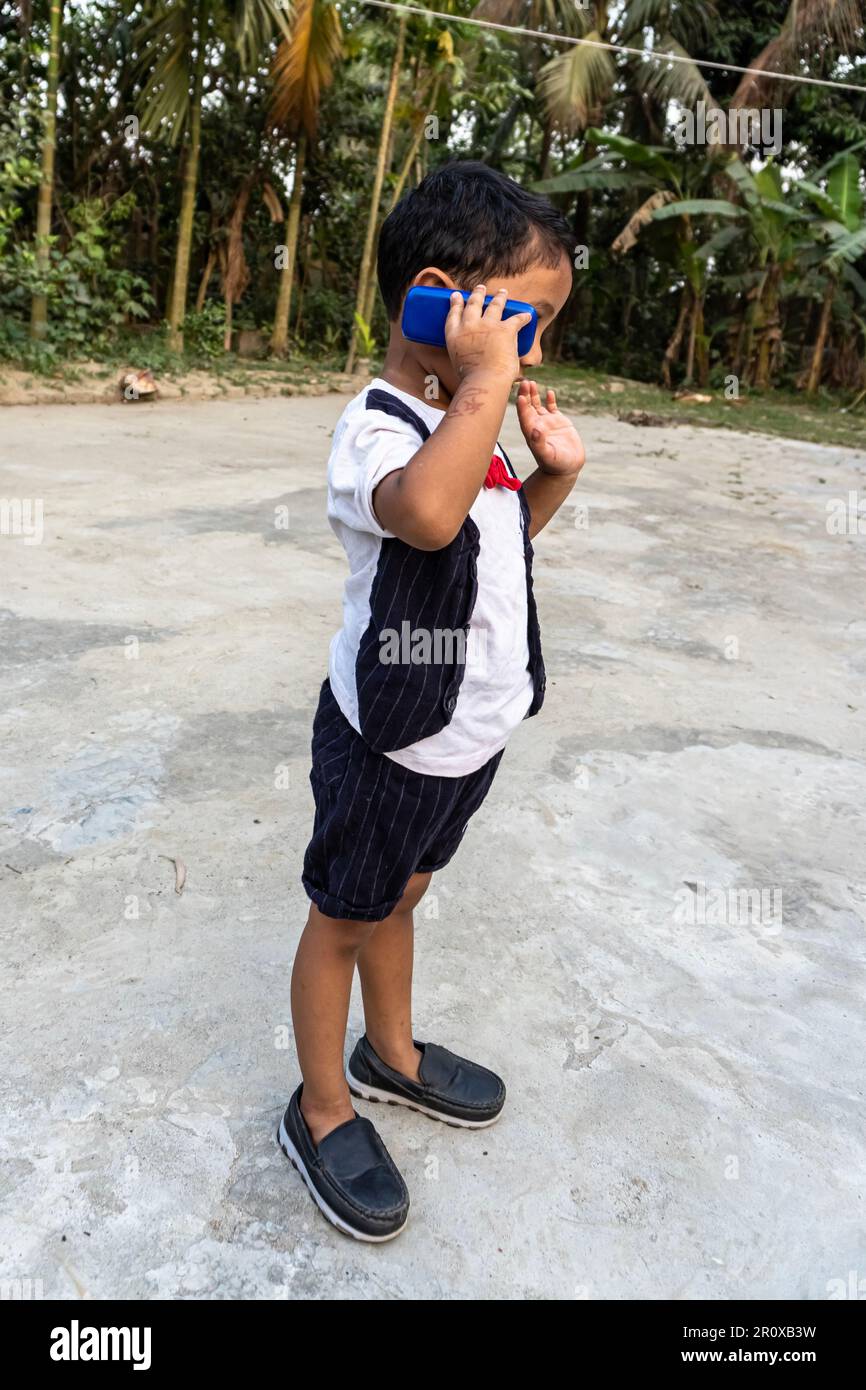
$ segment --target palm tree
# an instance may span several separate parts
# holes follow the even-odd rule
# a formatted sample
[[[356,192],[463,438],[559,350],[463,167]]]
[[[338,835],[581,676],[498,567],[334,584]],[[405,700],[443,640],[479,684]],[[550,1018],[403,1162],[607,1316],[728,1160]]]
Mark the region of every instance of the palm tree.
[[[581,44],[571,46],[544,65],[539,76],[540,91],[548,117],[560,128],[572,134],[598,122],[620,76],[645,103],[650,98],[662,107],[672,100],[691,109],[700,99],[710,102],[710,93],[701,71],[691,60],[667,63],[657,60],[641,60],[629,55],[622,62],[608,49]],[[652,35],[654,52],[685,60],[689,58],[688,46],[698,42],[707,31],[714,8],[707,0],[627,0],[624,5],[597,3],[570,12],[578,21],[578,37],[598,43],[619,43],[637,47],[648,34]]]
[[[142,67],[147,75],[141,99],[143,132],[153,135],[165,134],[172,144],[184,140],[184,160],[179,221],[168,318],[170,347],[179,352],[183,347],[183,323],[185,314],[200,156],[202,104],[209,50],[214,49],[218,59],[229,45],[236,50],[243,70],[253,70],[276,28],[286,33],[286,22],[280,10],[267,0],[157,0],[154,12],[142,25],[136,38],[142,47]]]
[[[779,83],[765,73],[769,71],[795,72],[800,58],[808,59],[810,70],[814,70],[815,48],[819,57],[858,51],[858,37],[863,27],[862,0],[792,0],[780,31],[748,65],[757,70],[743,75],[731,101],[731,109],[754,108],[769,105],[771,96],[774,105],[790,99],[795,89],[792,83]]]
[[[401,70],[408,19],[404,12],[399,15],[396,41],[386,98],[364,243],[362,252],[356,298],[354,321],[345,367],[345,372],[350,373],[354,367],[359,326],[365,322],[364,311],[367,303],[368,287],[372,281],[375,252],[375,239],[379,216],[379,206],[391,139],[391,132]]]
[[[369,332],[376,295],[375,254],[382,190],[391,164],[395,131],[402,121],[414,128],[391,190],[388,208],[389,213],[398,201],[420,152],[428,116],[435,111],[448,81],[462,74],[465,65],[455,52],[454,39],[449,29],[437,27],[440,23],[427,17],[421,12],[413,21],[411,31],[407,26],[407,15],[400,16],[387,93],[372,194],[360,267],[355,310],[355,327],[347,355],[346,370],[353,370],[359,335]],[[407,39],[411,35],[412,52],[415,58],[411,89],[400,107],[397,100]],[[437,9],[451,13],[456,7],[455,0],[440,0]]]
[[[509,26],[548,31],[553,34],[577,37],[589,36],[591,26],[581,6],[573,0],[478,0],[471,17]],[[500,159],[519,117],[530,108],[543,70],[543,50],[540,43],[533,42],[528,45],[521,35],[515,35],[513,42],[521,46],[521,67],[525,73],[522,88],[513,94],[500,119],[483,156],[486,162],[496,164]],[[543,120],[541,175],[545,176],[551,133],[557,120],[547,111]],[[583,47],[569,50],[571,54],[591,55],[595,51]]]
[[[38,195],[36,233],[36,263],[38,272],[43,276],[47,274],[50,262],[50,240],[54,187],[57,98],[60,63],[62,12],[63,0],[50,0],[50,39],[46,102],[42,148],[41,177]],[[43,339],[47,331],[47,298],[44,292],[32,295],[30,333],[34,339]]]
[[[424,69],[424,76],[415,75],[415,90],[404,103],[410,126],[414,125],[414,131],[405,151],[402,163],[391,188],[388,211],[393,210],[401,196],[413,166],[418,159],[429,116],[436,112],[447,81],[463,71],[463,64],[455,54],[453,37],[448,29],[437,30],[431,23],[419,30],[418,39],[414,46],[419,59],[418,67]],[[367,290],[362,316],[365,323],[371,323],[377,286],[371,263],[367,279]],[[385,164],[391,164],[388,156]]]
[[[274,355],[284,355],[288,346],[288,330],[303,190],[303,177],[308,145],[315,135],[322,92],[333,82],[335,67],[342,54],[342,31],[339,13],[332,0],[299,0],[292,17],[290,31],[280,44],[272,68],[274,87],[271,118],[276,125],[296,134],[294,171],[285,232],[286,255],[281,270],[270,350]]]

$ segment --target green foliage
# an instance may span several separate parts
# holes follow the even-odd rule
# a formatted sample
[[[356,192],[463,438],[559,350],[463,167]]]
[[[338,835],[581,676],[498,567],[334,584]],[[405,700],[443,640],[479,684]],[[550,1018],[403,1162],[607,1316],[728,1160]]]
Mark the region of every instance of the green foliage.
[[[368,358],[372,357],[375,351],[376,345],[375,339],[373,338],[370,325],[359,313],[355,312],[354,318],[358,331],[359,344],[361,349],[361,354],[364,358]]]
[[[109,347],[119,327],[136,318],[145,318],[153,301],[145,280],[121,264],[125,225],[135,201],[131,191],[107,206],[101,199],[90,199],[73,205],[68,212],[72,233],[63,246],[55,235],[51,241],[47,271],[40,270],[32,242],[15,244],[5,259],[0,250],[0,305],[10,317],[5,336],[0,338],[0,352],[21,352],[21,333],[33,293],[46,295],[49,307],[48,337],[34,349],[33,360],[36,365],[49,365],[64,357],[98,355]]]
[[[0,274],[2,274],[4,259],[12,254],[12,236],[14,225],[22,215],[21,199],[26,190],[36,187],[40,179],[39,167],[28,156],[17,152],[14,134],[8,126],[0,126]]]
[[[743,209],[729,202],[723,200],[707,198],[703,199],[689,199],[672,202],[656,210],[652,216],[656,222],[679,216],[695,216],[708,214],[728,218],[740,218],[743,214]]]
[[[584,8],[564,0],[496,0],[484,8],[495,17],[561,34],[597,32],[618,42],[747,66],[786,33],[773,64],[864,85],[863,94],[777,84],[767,92],[784,107],[783,152],[770,163],[675,145],[674,134],[684,110],[703,92],[725,109],[741,83],[740,74],[615,55],[593,64],[582,51],[464,25],[477,0],[441,0],[448,20],[418,13],[410,19],[380,216],[384,215],[409,153],[408,189],[424,172],[451,158],[481,158],[551,197],[589,250],[588,265],[576,272],[574,296],[545,342],[545,356],[655,379],[686,307],[683,351],[671,365],[677,383],[689,372],[684,345],[693,337],[699,377],[720,381],[739,359],[760,362],[764,379],[793,387],[809,358],[822,304],[831,308],[823,381],[854,388],[863,374],[866,251],[862,149],[866,144],[866,72],[861,39],[840,47],[830,26],[817,43],[794,41],[791,26],[811,23],[822,6],[791,7],[790,0],[752,0],[748,6],[724,6],[704,0],[632,0]],[[279,28],[292,13],[260,0],[90,0],[86,6],[64,5],[52,233],[47,271],[38,267],[34,245],[49,7],[29,6],[0,25],[0,202],[0,356],[40,367],[77,357],[134,354],[136,363],[167,371],[191,361],[220,365],[225,335],[222,273],[230,243],[242,291],[234,306],[234,324],[267,325],[275,314],[274,244],[283,240],[296,131],[275,129],[268,115],[273,88],[270,68]],[[346,39],[333,84],[320,92],[318,127],[308,146],[290,330],[290,350],[328,358],[344,348],[352,331],[356,284],[398,19],[354,5],[339,7]],[[174,264],[191,87],[199,38],[205,49],[200,165],[192,234],[184,359],[170,352],[162,328]],[[369,323],[358,324],[365,356],[387,339],[387,319],[377,299]],[[28,338],[32,294],[48,297],[48,338],[37,346]],[[441,130],[412,148],[420,113],[436,113]],[[233,212],[242,189],[250,194],[240,238],[229,239]],[[203,312],[190,310],[206,264],[213,270]],[[135,112],[143,118],[139,136],[125,135],[124,125]],[[563,119],[551,123],[552,98]]]
[[[26,357],[28,338],[23,321],[15,312],[20,286],[24,285],[32,271],[33,254],[31,249],[14,239],[15,227],[23,214],[22,197],[38,185],[40,177],[39,167],[27,155],[18,152],[15,134],[8,124],[0,124],[0,357],[21,358]]]
[[[303,297],[303,314],[300,331],[295,333],[295,337],[299,350],[308,353],[319,353],[328,358],[346,347],[348,339],[348,326],[353,312],[350,297],[323,285],[307,289]]]
[[[224,348],[224,338],[226,322],[224,303],[214,300],[207,300],[201,311],[192,311],[187,313],[184,323],[184,342],[193,356],[212,360],[222,355]]]

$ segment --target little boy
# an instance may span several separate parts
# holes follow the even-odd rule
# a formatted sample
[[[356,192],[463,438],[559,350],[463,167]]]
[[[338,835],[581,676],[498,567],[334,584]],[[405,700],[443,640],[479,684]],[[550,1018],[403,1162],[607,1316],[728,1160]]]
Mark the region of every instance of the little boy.
[[[388,1241],[404,1228],[410,1203],[406,1186],[374,1126],[354,1111],[351,1096],[400,1104],[456,1126],[476,1129],[494,1123],[503,1108],[506,1087],[495,1073],[432,1042],[416,1042],[411,1025],[413,914],[435,871],[449,862],[489,789],[511,732],[542,705],[545,681],[531,573],[532,540],[567,498],[584,462],[584,449],[573,426],[521,371],[542,362],[540,338],[570,296],[573,233],[553,206],[482,164],[463,161],[433,172],[391,212],[381,229],[377,275],[392,327],[383,372],[348,405],[336,428],[328,469],[328,518],[347,553],[350,571],[343,598],[343,625],[333,642],[313,728],[311,782],[316,805],[313,833],[304,857],[303,882],[312,905],[294,962],[291,1011],[302,1078],[279,1126],[279,1140],[325,1217],[346,1234],[368,1241]],[[399,328],[403,301],[411,286],[472,290],[469,299],[451,295],[444,349],[406,341]],[[522,485],[497,439],[515,379],[519,422],[537,467]],[[344,1072],[343,1051],[354,967],[360,974],[366,1028]],[[530,351],[518,359],[517,334],[531,316],[501,317],[506,298],[530,303],[538,313],[538,329]]]

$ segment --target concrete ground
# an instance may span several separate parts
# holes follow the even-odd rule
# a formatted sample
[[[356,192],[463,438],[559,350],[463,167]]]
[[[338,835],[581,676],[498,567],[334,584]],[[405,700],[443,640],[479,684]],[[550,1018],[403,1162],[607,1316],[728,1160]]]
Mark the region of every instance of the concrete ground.
[[[346,398],[22,408],[0,416],[0,498],[44,501],[44,540],[29,545],[7,507],[0,596],[0,901],[3,935],[1,1279],[40,1281],[45,1298],[825,1298],[866,1286],[864,1080],[865,545],[851,510],[866,490],[866,455],[708,430],[639,430],[604,417],[582,421],[590,459],[579,491],[537,544],[536,580],[549,678],[545,711],[516,732],[493,789],[454,863],[437,878],[417,922],[416,1033],[491,1065],[505,1077],[510,1098],[499,1126],[465,1134],[391,1108],[367,1107],[406,1178],[413,1201],[407,1232],[385,1248],[354,1244],[327,1226],[273,1141],[278,1115],[297,1079],[289,1016],[289,963],[307,909],[298,870],[312,815],[307,776],[311,718],[339,608],[344,558],[325,521],[324,469],[329,435]],[[350,1046],[363,1026],[357,997],[350,1018]],[[513,418],[503,436],[525,464]],[[179,896],[172,859],[188,871]]]

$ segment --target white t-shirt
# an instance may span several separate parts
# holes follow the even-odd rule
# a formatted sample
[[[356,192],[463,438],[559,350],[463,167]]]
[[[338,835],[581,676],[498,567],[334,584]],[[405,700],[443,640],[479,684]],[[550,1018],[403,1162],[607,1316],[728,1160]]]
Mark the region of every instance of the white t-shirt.
[[[481,489],[469,513],[479,530],[476,601],[470,621],[465,668],[451,722],[437,733],[385,756],[421,774],[460,777],[478,769],[505,746],[509,736],[526,715],[533,698],[533,682],[528,667],[526,570],[518,492],[500,486]],[[335,431],[328,467],[328,520],[347,553],[350,569],[343,596],[343,626],[331,642],[329,664],[330,687],[347,720],[360,732],[355,670],[359,644],[370,622],[370,595],[383,539],[394,535],[380,525],[373,508],[373,491],[389,472],[406,466],[423,443],[412,424],[365,405],[367,392],[375,386],[401,399],[434,431],[446,412],[377,378],[346,406]]]

